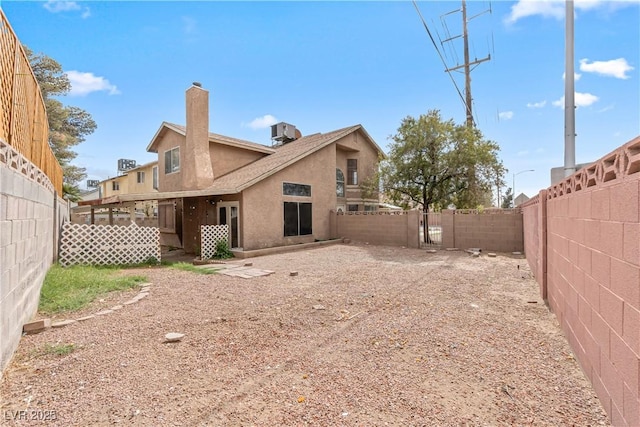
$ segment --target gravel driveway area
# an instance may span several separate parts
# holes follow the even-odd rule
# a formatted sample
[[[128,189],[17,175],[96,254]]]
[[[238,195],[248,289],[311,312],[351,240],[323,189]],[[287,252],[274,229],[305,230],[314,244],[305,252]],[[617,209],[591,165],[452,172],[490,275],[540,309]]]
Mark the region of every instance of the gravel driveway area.
[[[9,425],[87,425],[274,426],[380,426],[609,425],[606,415],[578,365],[553,316],[538,295],[538,288],[524,260],[505,254],[475,258],[464,252],[439,251],[432,254],[421,250],[349,244],[249,259],[253,267],[276,271],[273,275],[248,279],[218,275],[203,275],[167,268],[129,269],[122,274],[144,274],[152,284],[149,296],[114,313],[22,338],[20,346],[1,383],[2,423]],[[137,291],[112,294],[72,317],[88,315],[131,298]],[[50,421],[10,420],[22,409],[31,419],[49,414]],[[74,343],[74,351],[62,356],[45,349]],[[167,332],[185,333],[181,342],[163,343]]]

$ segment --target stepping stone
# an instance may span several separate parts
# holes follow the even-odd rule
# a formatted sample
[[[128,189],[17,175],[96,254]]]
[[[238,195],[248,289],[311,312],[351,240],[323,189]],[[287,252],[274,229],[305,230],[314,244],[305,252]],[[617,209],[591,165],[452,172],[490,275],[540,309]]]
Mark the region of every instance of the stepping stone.
[[[57,328],[66,326],[70,324],[76,323],[76,320],[73,320],[69,319],[71,320],[66,320],[55,322],[54,321],[51,325],[52,328]]]
[[[479,257],[480,255],[480,253],[478,252],[473,252],[472,255],[474,257]]]
[[[112,306],[111,310],[115,311],[119,310],[123,308],[123,305],[117,305],[113,307]]]
[[[251,262],[247,262],[243,264],[245,265],[243,266],[248,267],[253,266],[253,263]]]
[[[123,303],[123,305],[130,305],[135,303],[139,301],[139,299],[131,299]]]
[[[84,322],[84,321],[97,317],[94,315],[90,315],[88,316],[83,317],[75,320],[79,321],[77,322]]]
[[[495,257],[497,256],[496,253],[488,253],[488,257],[496,258]]]
[[[108,314],[113,313],[113,310],[108,309],[106,310],[105,310],[98,312],[94,315],[99,316],[100,316]]]
[[[291,276],[298,276],[298,271],[292,271],[288,274]]]
[[[140,283],[139,285],[141,288],[148,287],[152,285],[151,283],[146,282],[144,283]]]
[[[437,253],[437,250],[433,249],[430,249],[425,251],[428,253]]]
[[[314,305],[312,308],[315,310],[326,310],[325,306],[321,305]]]
[[[139,294],[134,297],[134,299],[140,300],[148,296],[150,294],[147,292],[140,292]]]
[[[177,342],[181,340],[185,335],[186,334],[171,332],[173,333],[167,333],[165,336],[165,342]]]

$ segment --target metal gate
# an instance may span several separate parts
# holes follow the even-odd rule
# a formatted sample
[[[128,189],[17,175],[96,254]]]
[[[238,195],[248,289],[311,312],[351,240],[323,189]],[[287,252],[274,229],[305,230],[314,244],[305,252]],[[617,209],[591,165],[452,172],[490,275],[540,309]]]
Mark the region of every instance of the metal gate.
[[[429,212],[422,214],[419,230],[420,236],[420,247],[438,247],[442,245],[442,225],[441,212]],[[426,239],[425,236],[425,231],[426,233]]]

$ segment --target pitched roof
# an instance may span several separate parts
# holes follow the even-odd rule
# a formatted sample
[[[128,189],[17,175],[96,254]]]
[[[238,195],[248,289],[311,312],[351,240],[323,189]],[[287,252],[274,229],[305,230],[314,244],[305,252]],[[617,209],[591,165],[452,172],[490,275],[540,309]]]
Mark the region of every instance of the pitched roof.
[[[300,160],[326,147],[347,135],[357,131],[361,132],[378,153],[385,154],[360,124],[325,133],[317,133],[303,137],[272,150],[273,154],[261,158],[241,168],[219,177],[215,178],[211,186],[200,190],[188,190],[147,194],[136,194],[114,196],[105,202],[114,203],[135,200],[159,199],[206,196],[213,195],[236,194],[280,171]]]
[[[345,136],[358,130],[362,130],[365,135],[378,151],[382,153],[380,149],[359,124],[326,133],[318,133],[303,137],[277,148],[275,153],[257,160],[246,166],[215,179],[209,190],[233,189],[235,193],[239,192],[287,167],[303,158],[312,154]]]
[[[260,144],[209,132],[209,141],[231,146],[269,154],[276,152],[273,148]],[[163,122],[147,147],[147,152],[157,152],[156,142],[161,135],[168,129],[184,136],[186,136],[186,127],[182,125],[179,125],[167,122]]]

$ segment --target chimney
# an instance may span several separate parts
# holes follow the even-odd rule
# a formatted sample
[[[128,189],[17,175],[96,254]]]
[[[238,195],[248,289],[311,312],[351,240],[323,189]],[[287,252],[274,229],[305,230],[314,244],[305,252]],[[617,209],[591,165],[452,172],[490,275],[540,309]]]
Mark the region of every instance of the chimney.
[[[181,168],[182,176],[182,186],[184,190],[204,189],[212,185],[214,179],[209,148],[209,92],[201,87],[201,83],[195,82],[186,92],[186,140],[184,150],[181,154],[182,160]]]

